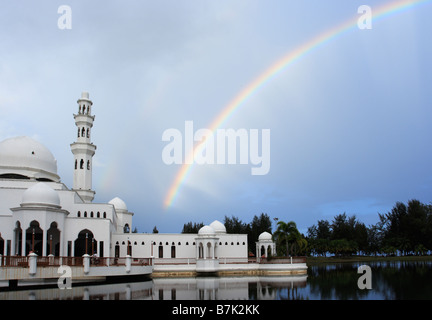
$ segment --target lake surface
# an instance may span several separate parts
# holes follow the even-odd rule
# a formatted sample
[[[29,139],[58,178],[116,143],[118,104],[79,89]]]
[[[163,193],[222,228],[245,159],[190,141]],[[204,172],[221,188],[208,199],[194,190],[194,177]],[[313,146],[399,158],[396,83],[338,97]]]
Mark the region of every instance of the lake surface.
[[[432,299],[432,261],[411,262],[400,262],[382,262],[345,264],[332,264],[316,266],[309,266],[307,275],[302,276],[226,277],[208,277],[156,279],[139,282],[109,284],[85,285],[75,286],[72,281],[72,289],[66,289],[62,290],[55,288],[9,291],[0,292],[0,300],[79,300],[83,299],[126,300],[218,300],[230,299],[259,300],[355,300],[359,299],[368,300],[399,299]],[[362,274],[357,273],[357,268],[362,265],[367,265],[371,268],[372,280],[372,289],[359,289],[357,283]]]

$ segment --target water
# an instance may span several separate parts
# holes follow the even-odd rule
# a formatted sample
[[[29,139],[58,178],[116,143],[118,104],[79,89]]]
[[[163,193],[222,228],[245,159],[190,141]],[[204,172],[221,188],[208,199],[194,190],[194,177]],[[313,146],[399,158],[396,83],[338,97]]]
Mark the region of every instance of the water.
[[[309,275],[307,289],[304,293],[309,299],[338,300],[397,300],[401,299],[405,300],[416,299],[432,299],[432,261],[397,261],[393,262],[378,262],[370,263],[338,264],[323,266],[310,266],[308,273]],[[371,267],[372,275],[372,289],[366,289],[360,290],[357,285],[357,281],[362,274],[357,274],[357,268],[362,265],[367,265]]]
[[[83,299],[96,300],[209,300],[217,299],[271,300],[353,300],[361,299],[370,300],[397,299],[432,299],[432,262],[410,262],[384,262],[344,264],[336,264],[317,266],[309,266],[308,274],[303,276],[223,277],[211,277],[154,279],[146,281],[125,283],[72,286],[72,289],[61,290],[57,288],[5,291],[0,292],[0,300],[79,300]],[[370,265],[372,272],[372,289],[360,290],[356,284],[361,274],[357,274],[357,268],[363,264]]]

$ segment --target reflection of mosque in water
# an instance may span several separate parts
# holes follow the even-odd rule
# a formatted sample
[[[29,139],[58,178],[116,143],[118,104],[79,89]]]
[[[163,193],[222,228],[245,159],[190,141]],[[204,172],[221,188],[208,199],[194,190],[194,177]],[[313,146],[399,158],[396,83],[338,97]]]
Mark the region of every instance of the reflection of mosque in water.
[[[289,298],[295,298],[294,293],[297,289],[306,287],[306,275],[299,276],[220,277],[173,278],[155,278],[151,280],[140,282],[109,284],[101,284],[85,286],[74,286],[70,289],[61,290],[57,288],[51,288],[0,292],[0,300],[19,300],[133,300],[249,300],[271,300]]]

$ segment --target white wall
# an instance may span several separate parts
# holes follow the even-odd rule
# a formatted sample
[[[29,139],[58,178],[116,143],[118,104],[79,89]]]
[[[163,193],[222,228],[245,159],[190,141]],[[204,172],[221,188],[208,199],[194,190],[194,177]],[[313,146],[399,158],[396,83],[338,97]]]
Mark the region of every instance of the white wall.
[[[120,247],[120,256],[125,256],[127,253],[127,241],[130,241],[132,246],[132,257],[148,257],[152,256],[151,243],[154,242],[153,249],[153,256],[157,258],[171,258],[171,247],[175,246],[175,258],[196,258],[196,248],[195,244],[198,234],[160,234],[130,233],[128,234],[114,234],[112,239],[113,243],[111,250],[111,255],[114,256],[116,243],[118,242]],[[218,258],[226,257],[227,258],[247,258],[248,254],[247,245],[247,235],[233,234],[219,234],[217,244],[217,254]],[[159,256],[159,247],[163,246],[163,256]]]

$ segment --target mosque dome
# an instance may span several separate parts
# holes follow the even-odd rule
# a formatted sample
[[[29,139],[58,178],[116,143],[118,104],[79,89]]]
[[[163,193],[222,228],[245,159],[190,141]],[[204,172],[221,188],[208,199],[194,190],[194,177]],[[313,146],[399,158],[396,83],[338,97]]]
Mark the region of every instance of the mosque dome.
[[[126,211],[128,210],[126,205],[124,201],[121,199],[117,197],[116,197],[109,201],[109,204],[112,204],[116,210],[117,211],[122,210]]]
[[[202,236],[209,235],[215,235],[215,230],[211,227],[206,225],[199,229],[198,234],[199,235],[204,235]]]
[[[16,178],[27,179],[31,178],[43,181],[53,181],[57,182],[61,180],[57,173],[57,161],[49,150],[39,142],[31,138],[24,136],[20,136],[7,139],[0,142],[0,178]]]
[[[45,206],[60,207],[60,199],[58,194],[55,190],[49,187],[46,183],[40,182],[35,184],[29,188],[24,192],[22,196],[22,200],[21,204],[24,206]]]
[[[267,232],[264,232],[260,234],[258,240],[261,241],[269,241],[269,240],[271,241],[272,240],[272,236],[271,234]]]
[[[216,220],[210,224],[210,227],[214,229],[215,233],[220,234],[224,234],[226,233],[226,229],[224,225],[220,221]]]

